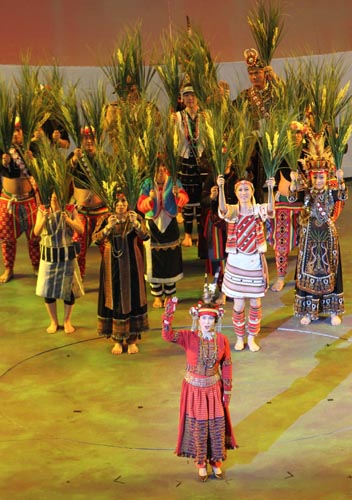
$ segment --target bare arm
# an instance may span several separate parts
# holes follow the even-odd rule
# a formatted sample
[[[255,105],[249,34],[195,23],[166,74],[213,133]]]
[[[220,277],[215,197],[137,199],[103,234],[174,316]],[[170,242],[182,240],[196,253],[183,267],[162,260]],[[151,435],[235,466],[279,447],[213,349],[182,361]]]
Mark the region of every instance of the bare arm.
[[[78,213],[76,209],[75,208],[72,214],[72,218],[71,219],[67,213],[68,212],[64,212],[63,211],[62,216],[68,226],[79,234],[83,234],[84,230],[83,224],[82,223],[79,217]]]
[[[34,232],[35,236],[40,236],[44,228],[48,218],[48,213],[49,213],[48,209],[45,209],[39,208],[37,213],[36,222],[34,228]]]
[[[219,187],[219,194],[218,192],[219,200],[219,209],[220,213],[224,215],[227,211],[226,198],[225,200],[224,186],[225,180],[223,176],[219,175],[217,179],[217,183]]]
[[[273,193],[273,189],[275,184],[275,180],[274,178],[270,178],[265,182],[267,182],[268,190],[268,213],[269,217],[273,217],[274,212],[275,208],[275,201]]]

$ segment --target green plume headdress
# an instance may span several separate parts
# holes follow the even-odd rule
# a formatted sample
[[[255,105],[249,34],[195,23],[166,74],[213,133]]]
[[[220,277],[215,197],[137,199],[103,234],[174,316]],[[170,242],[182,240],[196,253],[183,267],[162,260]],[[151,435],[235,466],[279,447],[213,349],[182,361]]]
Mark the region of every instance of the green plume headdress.
[[[102,67],[103,72],[109,81],[115,92],[121,99],[126,99],[132,85],[136,85],[139,93],[145,95],[156,71],[154,67],[146,65],[143,56],[141,30],[141,24],[137,23],[135,27],[130,27],[126,29],[124,34],[114,51],[108,64]]]
[[[8,152],[12,144],[13,134],[15,126],[16,114],[16,102],[14,94],[11,85],[7,83],[0,79],[0,148],[2,152]]]
[[[99,81],[96,86],[85,92],[84,96],[81,102],[81,112],[85,122],[85,126],[90,127],[95,139],[95,141],[97,148],[103,148],[106,138],[107,129],[106,128],[106,120],[105,115],[108,102],[106,94],[106,88],[103,82]]]
[[[78,83],[74,84],[70,83],[67,90],[57,104],[61,110],[63,123],[65,128],[74,141],[77,147],[80,147],[81,141],[81,131],[83,124],[82,122],[81,105],[80,101],[78,97],[77,89]]]
[[[223,174],[228,163],[233,153],[236,143],[236,137],[235,130],[233,126],[233,105],[224,97],[221,101],[210,104],[204,113],[203,126],[206,142],[206,147],[210,154],[211,164],[217,174]]]
[[[179,53],[180,49],[179,46],[180,42],[178,38],[173,38],[170,36],[164,36],[161,40],[163,51],[161,59],[161,63],[156,65],[156,69],[164,89],[169,99],[171,111],[176,111],[180,94],[180,90],[182,85],[183,77],[180,67],[179,58]]]
[[[214,63],[209,47],[202,33],[198,30],[193,29],[183,35],[183,42],[180,43],[180,56],[183,72],[186,74],[185,81],[190,81],[193,87],[196,96],[200,102],[201,106],[205,108],[209,100],[213,95],[214,91],[218,88],[217,71],[217,64]]]
[[[257,46],[258,51],[261,59],[266,66],[270,65],[271,61],[283,34],[284,23],[282,19],[281,9],[279,4],[274,5],[270,0],[267,10],[266,9],[264,0],[260,0],[250,12],[247,17],[247,21]]]
[[[43,97],[39,81],[39,68],[31,66],[26,61],[21,65],[20,76],[15,78],[16,91],[17,95],[16,104],[16,108],[23,134],[23,146],[24,150],[28,150],[35,131],[47,120],[51,113],[46,110],[46,103]]]
[[[38,143],[38,151],[36,155],[31,161],[30,170],[36,182],[41,200],[44,205],[48,207],[50,204],[52,193],[55,192],[61,210],[64,210],[70,198],[70,189],[71,177],[69,165],[60,149],[51,146],[49,138],[43,137]]]
[[[269,118],[261,122],[261,129],[257,133],[257,139],[263,165],[267,179],[274,177],[276,173],[283,161],[288,150],[288,140],[287,131],[293,118],[285,113],[276,109],[275,113],[271,113]]]

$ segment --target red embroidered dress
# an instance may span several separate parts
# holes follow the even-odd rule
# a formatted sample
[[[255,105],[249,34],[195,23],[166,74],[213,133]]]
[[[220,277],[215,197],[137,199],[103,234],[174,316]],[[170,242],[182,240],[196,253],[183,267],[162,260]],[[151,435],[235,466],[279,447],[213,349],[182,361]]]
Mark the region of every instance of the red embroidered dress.
[[[226,248],[226,252],[238,253],[237,251],[247,254],[252,254],[257,252],[264,244],[265,247],[265,239],[263,225],[261,220],[253,215],[243,215],[239,214],[237,222],[228,224],[228,231]]]
[[[223,404],[223,390],[231,391],[232,385],[232,367],[229,341],[225,335],[218,332],[212,340],[206,340],[198,335],[198,331],[186,330],[173,331],[170,326],[163,323],[162,337],[165,341],[178,344],[186,351],[187,369],[182,385],[180,405],[180,414],[178,438],[175,452],[178,456],[193,457],[198,465],[204,464],[208,460],[212,462],[222,461],[226,459],[226,449],[233,449],[237,446],[233,432],[228,407]]]

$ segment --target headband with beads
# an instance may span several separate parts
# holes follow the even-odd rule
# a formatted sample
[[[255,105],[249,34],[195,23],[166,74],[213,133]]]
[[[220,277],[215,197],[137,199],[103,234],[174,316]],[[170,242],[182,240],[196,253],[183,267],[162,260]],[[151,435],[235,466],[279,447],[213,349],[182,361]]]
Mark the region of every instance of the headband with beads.
[[[93,126],[89,125],[85,125],[85,126],[81,128],[80,132],[82,137],[90,138],[95,137],[95,130]]]
[[[234,187],[235,191],[240,185],[249,185],[254,192],[254,188],[253,183],[245,179],[241,179],[235,183]]]
[[[190,308],[189,312],[192,318],[192,326],[191,328],[194,332],[197,328],[197,323],[199,319],[202,315],[209,315],[214,317],[217,322],[217,326],[216,330],[219,332],[221,331],[222,323],[222,318],[224,314],[224,309],[221,305],[205,303],[200,300],[197,305]]]

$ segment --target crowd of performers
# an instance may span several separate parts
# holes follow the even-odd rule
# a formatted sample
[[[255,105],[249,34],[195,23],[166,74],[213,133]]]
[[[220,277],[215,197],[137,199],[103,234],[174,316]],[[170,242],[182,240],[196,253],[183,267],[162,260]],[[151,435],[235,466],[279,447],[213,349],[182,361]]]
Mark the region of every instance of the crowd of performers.
[[[54,333],[59,329],[56,299],[64,300],[64,332],[75,332],[71,319],[72,309],[76,299],[84,294],[83,280],[85,275],[87,249],[93,243],[100,247],[101,265],[98,304],[98,333],[113,340],[112,354],[119,355],[126,349],[130,355],[138,352],[137,341],[148,326],[146,281],[150,286],[154,308],[164,308],[162,334],[166,341],[179,344],[187,353],[187,371],[182,391],[182,409],[177,454],[196,458],[201,481],[207,480],[207,459],[216,477],[222,478],[221,463],[226,456],[226,449],[236,447],[228,410],[231,392],[231,353],[228,338],[214,329],[227,298],[233,299],[232,321],[236,338],[234,349],[239,352],[245,348],[245,334],[249,350],[255,352],[260,350],[256,340],[259,333],[262,315],[261,299],[268,289],[269,279],[265,255],[268,239],[274,247],[278,279],[272,287],[273,291],[281,291],[287,271],[289,253],[298,242],[294,310],[304,326],[319,318],[319,314],[331,315],[331,325],[339,325],[344,309],[341,262],[335,221],[347,196],[342,169],[336,170],[330,154],[324,148],[319,155],[307,152],[298,171],[290,171],[286,164],[278,172],[277,179],[267,179],[267,202],[258,203],[255,199],[255,183],[247,178],[239,178],[233,165],[229,164],[222,176],[209,172],[191,180],[194,135],[183,136],[180,177],[174,182],[163,159],[159,157],[154,177],[146,178],[141,185],[135,208],[130,206],[123,191],[116,191],[115,210],[111,212],[94,190],[88,187],[84,160],[95,163],[95,137],[91,129],[82,130],[82,144],[66,157],[73,177],[71,203],[61,208],[54,191],[48,207],[42,204],[30,172],[30,164],[21,148],[23,132],[17,122],[11,149],[2,155],[0,213],[0,234],[5,270],[1,277],[2,284],[13,280],[17,238],[24,232],[27,238],[30,258],[37,278],[36,294],[44,298],[50,321],[47,332]],[[216,277],[218,295],[216,303],[216,287],[212,288],[202,303],[190,310],[194,323],[192,330],[172,330],[172,320],[176,305],[176,284],[183,276],[182,255],[178,217],[179,209],[184,209],[185,231],[185,246],[192,245],[191,216],[196,215],[198,226],[202,227],[208,273]],[[210,434],[212,454],[209,458],[205,440],[193,441],[190,436],[207,434],[203,417],[210,398],[213,402],[210,418],[215,425]],[[183,134],[186,127],[192,127],[192,116],[183,117],[188,113],[187,106],[181,113],[180,125]],[[193,104],[197,99],[189,83],[183,90],[184,102]],[[303,140],[304,127],[297,129],[298,140]],[[246,298],[250,302],[246,321]]]
[[[265,257],[268,241],[274,248],[277,277],[270,290],[280,292],[285,285],[289,253],[298,245],[295,279],[294,311],[303,326],[318,319],[320,314],[328,315],[333,326],[340,324],[344,308],[344,300],[339,245],[335,222],[348,195],[342,170],[336,163],[323,133],[312,130],[312,122],[295,123],[295,145],[302,145],[295,169],[283,161],[273,176],[265,174],[259,141],[255,144],[244,175],[230,157],[222,173],[211,168],[202,126],[204,118],[192,82],[188,80],[181,87],[180,109],[172,114],[178,136],[177,177],[171,170],[165,153],[157,155],[156,167],[139,185],[131,203],[131,183],[119,184],[119,179],[103,184],[111,199],[98,189],[90,176],[101,169],[96,130],[89,124],[82,128],[79,144],[69,153],[70,139],[64,124],[49,119],[36,130],[27,150],[23,147],[25,131],[20,121],[15,122],[11,146],[1,154],[0,238],[4,269],[0,281],[4,284],[15,278],[16,242],[23,232],[27,239],[30,259],[37,279],[36,294],[43,297],[50,321],[47,332],[54,335],[59,329],[56,300],[64,300],[63,330],[69,335],[75,331],[71,321],[72,310],[76,299],[84,294],[87,251],[91,244],[98,245],[101,256],[97,316],[97,333],[113,341],[112,354],[138,353],[138,340],[148,328],[147,282],[153,299],[152,308],[162,309],[162,336],[165,341],[180,345],[186,352],[187,368],[182,387],[179,434],[176,454],[195,458],[201,482],[208,479],[208,462],[216,478],[223,478],[221,466],[227,450],[237,447],[232,429],[229,411],[232,383],[231,347],[228,338],[219,329],[227,297],[233,300],[232,322],[236,339],[234,349],[241,352],[247,344],[252,353],[260,349],[257,342],[262,316],[261,300],[269,288],[268,268]],[[198,245],[198,257],[205,260],[205,271],[211,282],[206,281],[201,302],[190,310],[193,323],[190,329],[174,330],[172,323],[177,304],[176,289],[183,277],[182,247],[192,247],[195,239]],[[269,116],[274,97],[273,87],[275,79],[272,69],[265,67],[255,50],[245,51],[251,87],[242,92],[232,104],[234,110],[245,105],[255,128]],[[45,202],[38,186],[39,176],[33,174],[34,162],[44,151],[37,147],[43,136],[47,136],[52,147],[64,151],[69,197],[64,204],[54,187]],[[109,106],[107,125],[113,146],[108,155],[114,155],[119,139],[113,128],[113,113],[119,113],[118,102],[115,111]],[[198,235],[192,235],[194,219]]]
[[[137,248],[140,252],[138,268],[141,278],[149,283],[154,308],[163,308],[167,298],[176,295],[176,284],[183,276],[181,243],[184,247],[192,246],[192,220],[196,216],[198,232],[198,255],[206,261],[206,274],[215,278],[207,288],[208,296],[221,304],[226,303],[226,297],[234,298],[234,326],[239,337],[244,337],[240,331],[244,324],[244,303],[239,304],[239,300],[247,297],[251,299],[250,315],[260,325],[261,309],[257,299],[263,296],[269,286],[265,256],[267,240],[274,248],[277,273],[277,279],[271,287],[271,291],[281,291],[285,283],[289,253],[299,242],[296,282],[295,314],[303,316],[302,322],[317,319],[319,312],[334,315],[334,325],[343,312],[342,278],[335,222],[347,197],[342,170],[336,169],[329,148],[324,147],[323,138],[313,139],[305,136],[304,124],[296,127],[295,134],[297,144],[305,140],[308,144],[302,151],[297,170],[293,171],[283,161],[274,178],[266,179],[267,203],[258,203],[253,173],[241,180],[235,165],[229,162],[223,174],[219,176],[204,164],[199,166],[199,147],[197,143],[201,136],[197,128],[198,104],[193,87],[188,82],[181,92],[186,108],[176,113],[180,137],[179,146],[179,174],[177,180],[171,176],[164,157],[158,156],[154,175],[144,179],[140,186],[136,204],[127,210],[136,210],[145,227],[144,234],[137,235],[144,245],[131,245],[131,249]],[[13,279],[17,239],[25,232],[34,273],[38,273],[44,247],[71,245],[75,250],[73,254],[78,261],[81,279],[85,277],[87,251],[92,242],[98,244],[103,260],[108,246],[104,224],[120,233],[121,242],[134,226],[117,231],[116,219],[89,181],[89,173],[84,166],[87,161],[93,169],[98,169],[94,131],[89,126],[82,129],[81,145],[67,155],[68,171],[73,179],[70,186],[73,210],[66,208],[66,219],[79,222],[82,227],[75,227],[70,236],[54,233],[65,243],[49,242],[48,233],[43,236],[42,227],[50,211],[55,212],[49,205],[43,212],[40,197],[30,170],[33,157],[37,154],[34,146],[28,155],[22,150],[23,131],[20,123],[16,121],[10,150],[2,154],[0,213],[0,233],[2,254],[5,269],[0,279],[3,284]],[[321,227],[322,237],[327,243],[313,244],[310,233],[317,235],[317,227]],[[254,264],[252,259],[234,266],[234,260],[252,254],[260,259]],[[180,210],[184,221],[184,240],[180,242]],[[51,135],[59,140],[66,134],[55,129]],[[255,276],[264,274],[264,281],[258,284]],[[57,328],[59,322],[52,320],[49,330]],[[316,280],[310,277],[319,270],[321,274]],[[247,325],[247,330],[255,332],[257,328]],[[37,213],[41,227],[36,227]],[[303,289],[308,298],[301,299]],[[238,341],[236,349],[241,349],[242,343]],[[118,252],[112,251],[112,261]],[[241,220],[248,215],[251,221]],[[116,194],[116,208],[120,200]],[[319,223],[311,222],[319,216]],[[121,217],[124,223],[126,217],[124,213]]]

